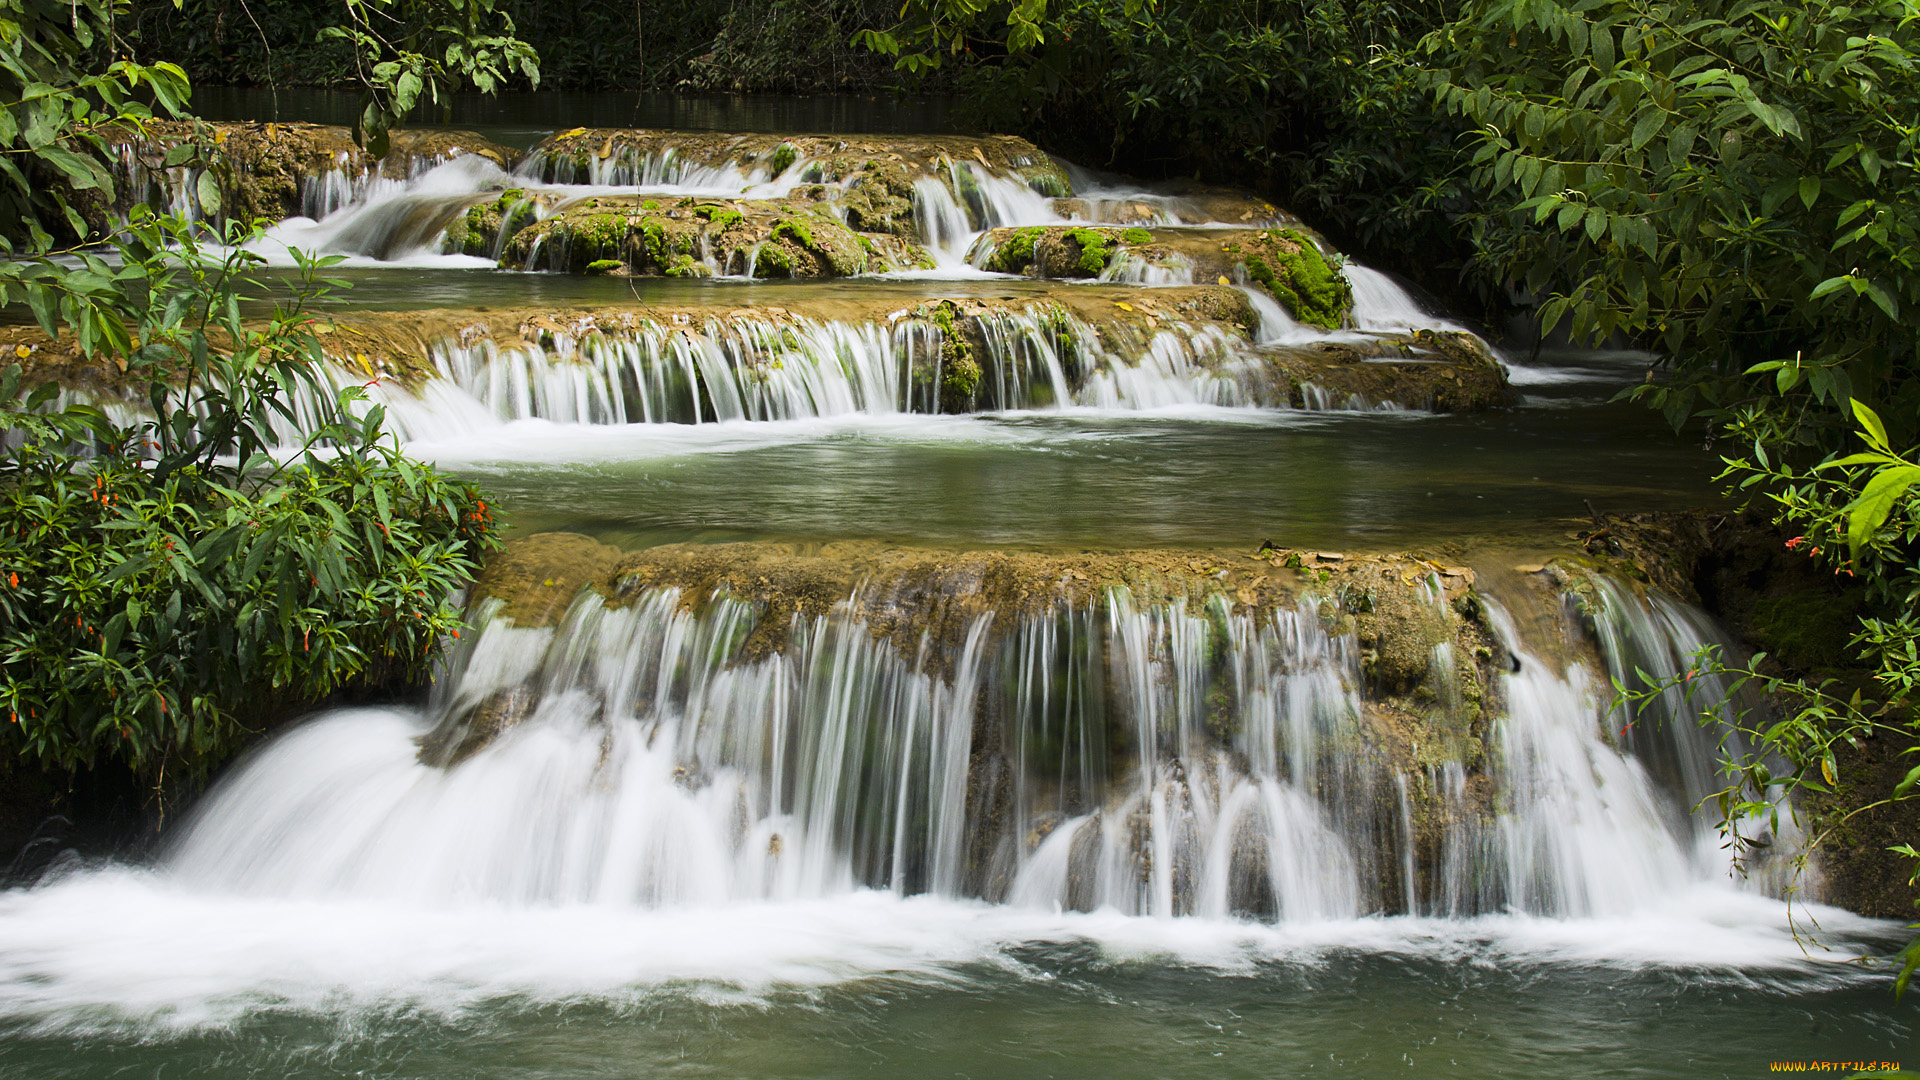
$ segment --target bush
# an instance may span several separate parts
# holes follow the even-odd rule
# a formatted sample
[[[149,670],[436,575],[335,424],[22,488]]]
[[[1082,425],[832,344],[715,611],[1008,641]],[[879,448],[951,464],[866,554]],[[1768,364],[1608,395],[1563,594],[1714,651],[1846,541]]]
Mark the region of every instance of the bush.
[[[240,747],[269,719],[347,688],[409,684],[425,676],[444,635],[458,635],[458,613],[447,603],[495,540],[495,525],[482,495],[380,444],[382,411],[348,412],[360,389],[353,386],[325,410],[309,441],[283,460],[275,456],[273,425],[294,422],[290,390],[315,395],[322,356],[301,304],[325,287],[312,276],[334,259],[308,261],[304,288],[264,326],[241,322],[238,302],[251,258],[235,242],[222,261],[209,258],[183,222],[140,214],[118,244],[141,289],[123,308],[129,348],[103,351],[99,363],[125,363],[124,386],[142,393],[152,419],[122,423],[85,403],[48,411],[59,389],[49,383],[20,401],[23,373],[17,364],[0,377],[0,424],[0,710],[7,714],[0,740],[41,765],[79,769],[113,758],[149,775],[201,773]],[[58,329],[51,303],[39,305],[50,333]],[[113,319],[96,305],[89,318]]]

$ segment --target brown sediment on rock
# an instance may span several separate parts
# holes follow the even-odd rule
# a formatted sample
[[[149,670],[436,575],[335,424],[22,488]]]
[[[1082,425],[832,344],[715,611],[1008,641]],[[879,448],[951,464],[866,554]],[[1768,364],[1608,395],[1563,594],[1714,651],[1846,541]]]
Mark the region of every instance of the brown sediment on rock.
[[[620,549],[575,533],[552,532],[535,534],[508,544],[490,555],[470,591],[474,597],[498,600],[503,605],[497,614],[522,626],[550,625],[558,621],[582,590],[592,589],[606,593],[612,572],[626,554]]]
[[[338,169],[353,178],[374,170],[391,179],[403,179],[422,169],[462,155],[478,155],[507,170],[520,159],[521,153],[472,132],[426,129],[393,131],[388,155],[377,162],[355,144],[349,128],[305,123],[156,121],[114,140],[134,169],[125,179],[133,189],[120,193],[123,206],[140,201],[169,202],[173,195],[164,167],[166,155],[172,147],[198,139],[208,144],[206,153],[225,165],[216,173],[221,180],[222,217],[233,221],[276,220],[304,213],[303,182]]]
[[[794,135],[664,130],[662,129],[576,129],[549,137],[529,152],[543,180],[579,183],[595,170],[620,165],[631,168],[672,155],[673,160],[711,167],[763,168],[776,178],[799,164],[802,182],[857,187],[871,179],[892,197],[911,198],[912,181],[924,178],[954,179],[957,165],[982,168],[993,174],[1017,176],[1042,195],[1065,198],[1073,193],[1065,172],[1048,155],[1023,138],[999,135]]]
[[[1362,409],[1386,403],[1440,413],[1480,412],[1507,406],[1518,400],[1504,368],[1478,338],[1463,331],[1425,331],[1410,335],[1391,335],[1281,347],[1272,351],[1274,365],[1290,383],[1289,403],[1300,408],[1314,405],[1309,388],[1317,388],[1319,397],[1337,405],[1345,401]]]
[[[600,566],[602,577],[582,581],[618,605],[656,587],[680,590],[682,606],[698,611],[722,597],[751,604],[759,614],[745,652],[755,658],[784,650],[794,619],[825,616],[842,605],[911,660],[925,639],[955,649],[978,619],[991,613],[1000,636],[1016,621],[1065,608],[1088,608],[1105,604],[1112,590],[1125,589],[1136,606],[1180,602],[1194,607],[1216,598],[1244,611],[1294,607],[1309,599],[1329,631],[1357,636],[1364,672],[1382,699],[1414,699],[1430,678],[1433,647],[1454,641],[1470,658],[1492,647],[1481,629],[1465,640],[1458,635],[1480,624],[1472,570],[1407,554],[1332,553],[1263,547],[1258,553],[1220,549],[1048,552],[1001,550],[954,551],[855,541],[810,545],[768,543],[673,544],[626,553],[609,563],[611,548],[570,534],[544,534],[511,543],[496,559],[513,568],[497,578],[491,564],[473,594],[520,603],[521,584],[500,593],[500,582],[546,581],[540,567],[552,552],[573,578]],[[541,618],[520,625],[551,625],[561,613],[547,605]]]
[[[1241,189],[1177,181],[1158,185],[1158,191],[1150,195],[1085,196],[1054,200],[1053,209],[1063,218],[1100,225],[1139,226],[1157,229],[1170,228],[1165,218],[1170,216],[1181,225],[1227,224],[1253,228],[1281,226],[1299,227],[1299,219],[1267,200]]]

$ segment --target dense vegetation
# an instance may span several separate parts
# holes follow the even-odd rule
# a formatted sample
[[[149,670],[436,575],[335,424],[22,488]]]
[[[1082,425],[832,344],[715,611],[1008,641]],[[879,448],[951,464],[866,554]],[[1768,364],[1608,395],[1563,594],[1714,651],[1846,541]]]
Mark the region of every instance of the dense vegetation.
[[[881,0],[740,0],[729,4],[667,2],[663,0],[593,0],[564,4],[498,0],[490,9],[510,22],[513,36],[539,52],[542,85],[567,89],[809,92],[846,89],[870,91],[904,83],[887,61],[853,45],[852,33],[897,17],[898,6]],[[125,38],[140,57],[178,62],[196,82],[291,86],[359,85],[359,74],[349,42],[330,32],[347,21],[346,5],[280,0],[200,0],[179,4],[166,0],[135,0],[126,19]]]
[[[129,220],[114,220],[111,140],[162,115],[181,117],[189,83],[178,66],[121,61],[110,0],[0,3],[0,244],[0,303],[26,303],[46,335],[72,342],[129,397],[123,409],[61,403],[58,384],[28,385],[17,362],[0,374],[0,711],[0,748],[13,758],[70,769],[110,762],[153,778],[204,774],[274,716],[347,687],[416,681],[458,622],[447,598],[474,573],[496,530],[482,496],[381,445],[381,411],[357,406],[358,386],[336,394],[324,382],[321,350],[301,307],[331,260],[304,262],[301,287],[266,323],[242,321],[239,301],[271,290],[246,272],[260,260],[240,247],[258,224],[234,223],[220,255],[202,249],[202,225],[136,208]],[[365,68],[368,105],[361,134],[376,147],[407,97],[439,92],[459,81],[497,82],[502,64],[536,73],[525,46],[497,34],[455,49],[443,39],[485,12],[487,0],[450,0],[446,25],[423,36],[349,36]],[[219,148],[210,139],[172,151],[167,164],[218,165]],[[275,456],[290,431],[303,432],[306,445]],[[217,211],[218,184],[202,184],[201,204]],[[406,17],[429,21],[432,7],[411,5]],[[296,396],[313,404],[296,425]],[[356,19],[385,16],[355,3]]]

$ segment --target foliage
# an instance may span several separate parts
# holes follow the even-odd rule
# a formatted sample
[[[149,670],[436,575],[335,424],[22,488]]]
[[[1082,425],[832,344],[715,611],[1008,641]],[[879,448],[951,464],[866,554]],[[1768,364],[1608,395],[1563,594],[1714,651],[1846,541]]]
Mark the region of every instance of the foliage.
[[[632,91],[690,90],[803,92],[889,89],[897,80],[888,63],[849,43],[853,31],[889,17],[898,9],[884,0],[743,0],[728,4],[688,4],[654,0],[592,0],[563,4],[523,0],[496,0],[495,11],[512,20],[514,36],[538,52],[542,87]],[[189,0],[132,0],[132,11],[122,22],[122,33],[145,55],[174,59],[199,84],[302,86],[357,85],[359,80],[350,40],[320,37],[322,30],[351,23],[340,5],[283,0]]]
[[[1473,223],[1475,246],[1494,271],[1545,298],[1540,315],[1548,329],[1565,322],[1583,340],[1619,335],[1657,342],[1680,378],[1642,391],[1678,422],[1704,404],[1721,421],[1735,421],[1742,408],[1771,410],[1777,421],[1763,439],[1775,445],[1819,437],[1830,447],[1846,429],[1846,401],[1861,396],[1897,420],[1896,439],[1910,442],[1920,394],[1911,372],[1920,326],[1901,314],[1920,304],[1920,208],[1905,196],[1914,183],[1920,92],[1914,61],[1920,31],[1905,0],[1793,3],[1776,0],[1586,0],[1474,0],[1456,21],[1426,39],[1427,82],[1440,101],[1474,127],[1473,179],[1487,203]]]
[[[1920,467],[1896,449],[1920,440],[1920,322],[1920,208],[1913,201],[1920,108],[1920,26],[1906,0],[1788,3],[1781,0],[1475,0],[1424,42],[1429,90],[1474,129],[1472,181],[1485,200],[1470,222],[1482,266],[1538,296],[1542,323],[1567,326],[1578,340],[1631,339],[1657,346],[1669,377],[1626,392],[1661,408],[1676,427],[1702,414],[1730,444],[1725,479],[1770,501],[1801,547],[1863,587],[1866,607],[1851,644],[1877,679],[1881,700],[1839,699],[1828,685],[1753,676],[1784,705],[1783,718],[1747,731],[1751,743],[1734,754],[1736,790],[1721,797],[1722,814],[1757,812],[1770,799],[1835,782],[1834,746],[1883,726],[1912,738],[1920,663],[1920,512],[1912,495]],[[1920,767],[1872,806],[1913,798]]]
[[[1785,462],[1756,442],[1752,457],[1728,458],[1727,477],[1737,477],[1741,486],[1767,491],[1779,519],[1805,531],[1787,541],[1787,547],[1835,567],[1835,573],[1863,584],[1873,615],[1861,618],[1850,643],[1869,666],[1877,689],[1871,698],[1860,688],[1847,695],[1839,682],[1761,673],[1768,658],[1763,652],[1742,665],[1728,665],[1715,648],[1699,658],[1689,676],[1660,683],[1642,674],[1642,686],[1620,690],[1634,698],[1678,689],[1690,695],[1701,672],[1733,675],[1730,697],[1751,686],[1776,706],[1776,714],[1740,714],[1723,754],[1731,783],[1713,798],[1731,843],[1743,843],[1733,823],[1756,818],[1778,819],[1779,807],[1802,791],[1828,792],[1841,778],[1840,746],[1884,735],[1905,745],[1901,755],[1920,754],[1920,714],[1920,619],[1916,619],[1916,601],[1920,599],[1920,503],[1911,493],[1920,472],[1913,453],[1895,453],[1879,415],[1853,400],[1858,436],[1869,449],[1802,468]],[[1876,808],[1920,800],[1920,763],[1914,763],[1890,790],[1858,798],[1810,839],[1808,854],[1851,819]],[[1896,989],[1903,993],[1920,961],[1920,936],[1903,951]],[[1902,844],[1891,851],[1915,859],[1914,884],[1920,884],[1920,851]],[[1721,715],[1718,700],[1707,703],[1702,719],[1716,723]]]
[[[380,409],[349,417],[356,388],[336,397],[324,381],[325,361],[301,308],[330,260],[304,260],[297,302],[262,325],[241,320],[241,300],[264,287],[245,273],[260,260],[244,249],[257,227],[234,224],[218,257],[202,247],[202,227],[137,206],[115,221],[108,137],[152,120],[144,94],[177,116],[189,88],[179,68],[114,62],[100,75],[89,67],[112,38],[114,9],[105,4],[1,3],[11,19],[0,25],[0,67],[22,90],[6,107],[0,197],[16,214],[0,271],[0,304],[24,302],[50,337],[71,333],[85,359],[134,398],[113,408],[59,402],[52,384],[21,394],[26,375],[17,365],[0,377],[0,702],[0,741],[42,765],[82,767],[110,757],[154,775],[202,772],[240,744],[251,723],[346,687],[417,678],[456,619],[447,596],[474,571],[495,530],[480,495],[380,445]],[[268,453],[299,429],[311,438],[284,462]],[[209,163],[192,145],[166,164]],[[90,245],[57,251],[56,231]]]
[[[366,92],[366,103],[354,129],[355,136],[374,157],[385,157],[389,132],[422,102],[438,106],[455,88],[468,83],[489,94],[516,75],[535,88],[540,83],[539,57],[532,47],[516,38],[513,19],[492,0],[341,0],[347,22],[322,28],[321,37],[351,43],[358,78]]]
[[[117,59],[100,71],[89,70],[90,57],[105,47],[112,32],[113,0],[0,0],[0,252],[45,251],[96,232],[114,184],[107,163],[109,136],[154,118],[152,101],[167,115],[178,115],[188,97],[185,72],[171,63],[143,65]]]
[[[296,423],[291,394],[318,399],[323,358],[298,301],[261,327],[240,320],[238,290],[261,287],[243,274],[252,257],[235,245],[218,262],[201,253],[191,227],[141,213],[121,241],[121,252],[145,272],[133,347],[120,352],[126,384],[141,391],[153,419],[120,420],[84,403],[47,413],[57,388],[45,385],[20,401],[17,364],[0,381],[9,447],[0,460],[0,641],[0,708],[8,711],[7,739],[39,763],[74,768],[111,756],[153,773],[172,763],[197,772],[227,755],[252,733],[249,721],[353,685],[412,681],[424,674],[440,639],[460,625],[446,597],[474,573],[495,532],[482,496],[378,444],[382,414],[376,406],[355,420],[333,409],[302,452],[283,462],[272,458],[276,430]],[[332,259],[307,263],[308,278]]]

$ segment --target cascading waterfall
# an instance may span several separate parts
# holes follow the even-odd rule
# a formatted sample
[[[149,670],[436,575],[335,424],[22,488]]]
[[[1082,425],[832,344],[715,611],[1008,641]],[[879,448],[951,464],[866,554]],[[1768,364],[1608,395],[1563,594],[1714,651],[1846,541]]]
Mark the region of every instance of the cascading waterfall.
[[[1091,605],[1058,604],[1020,617],[986,611],[905,637],[878,638],[861,615],[887,587],[814,618],[796,614],[766,654],[747,648],[756,607],[721,595],[693,612],[674,588],[645,589],[617,610],[586,592],[555,629],[525,629],[488,618],[442,679],[426,716],[356,710],[320,719],[274,741],[208,799],[165,861],[169,873],[197,887],[280,896],[338,895],[532,904],[583,903],[660,907],[833,896],[858,888],[973,897],[1025,907],[1299,922],[1376,914],[1614,916],[1727,876],[1726,860],[1702,845],[1686,793],[1660,780],[1662,759],[1712,774],[1711,747],[1678,720],[1643,716],[1638,744],[1610,737],[1609,699],[1579,662],[1558,669],[1494,606],[1490,625],[1512,658],[1481,765],[1398,766],[1370,727],[1373,704],[1354,638],[1330,632],[1314,604],[1258,611],[1224,598],[1145,603],[1116,586]],[[1643,654],[1685,655],[1702,644],[1680,606],[1611,588],[1617,617],[1599,637],[1605,665]],[[1422,842],[1414,802],[1440,825]],[[1416,586],[1444,604],[1437,579]]]
[[[737,316],[694,326],[647,320],[619,332],[546,333],[541,342],[499,343],[488,337],[444,339],[431,349],[436,378],[421,379],[413,389],[391,379],[368,384],[367,396],[387,409],[387,427],[405,440],[449,438],[524,418],[597,425],[771,421],[848,415],[940,412],[945,333],[932,320],[903,316],[887,323]],[[974,407],[981,411],[1070,407],[1135,410],[1194,404],[1236,407],[1286,408],[1288,388],[1244,342],[1216,328],[1167,323],[1130,348],[1057,310],[1035,309],[1024,312],[987,312],[979,318],[981,376]],[[291,393],[300,422],[275,424],[283,442],[298,442],[324,410],[304,389]],[[323,394],[366,379],[338,367],[329,372]],[[1350,406],[1328,399],[1327,408]]]

